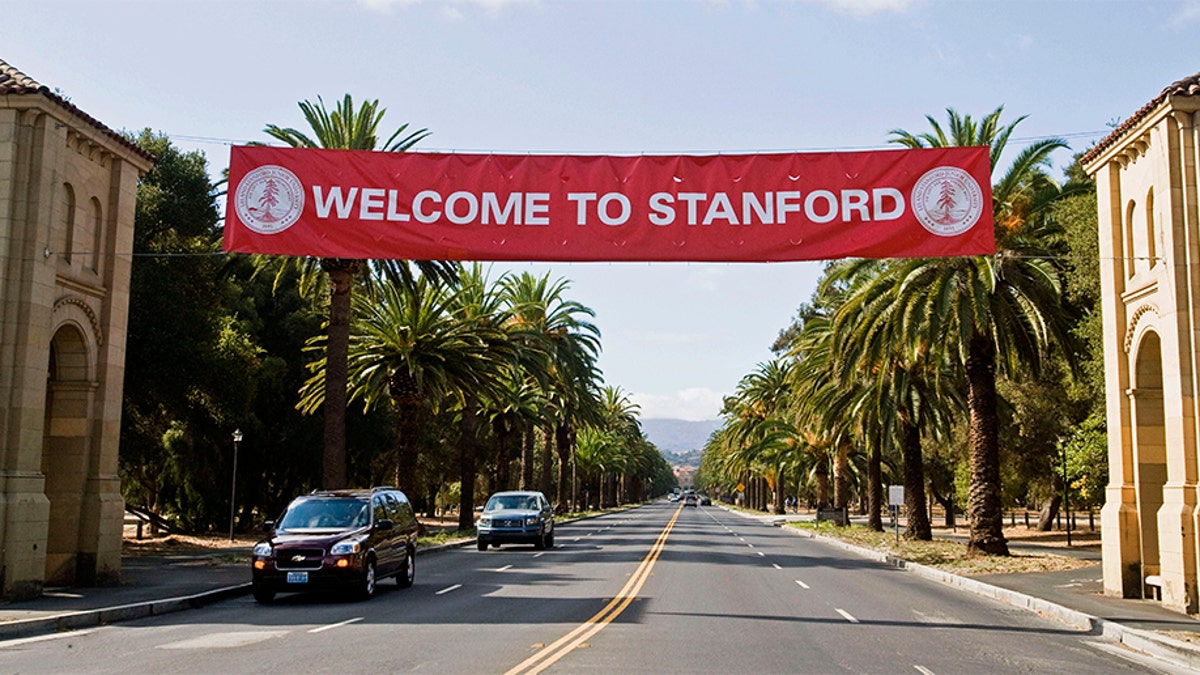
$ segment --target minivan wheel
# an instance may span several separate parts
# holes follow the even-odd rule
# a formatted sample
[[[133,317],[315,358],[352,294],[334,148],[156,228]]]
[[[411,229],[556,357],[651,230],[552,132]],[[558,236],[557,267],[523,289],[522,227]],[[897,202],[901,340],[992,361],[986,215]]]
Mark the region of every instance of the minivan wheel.
[[[477,547],[479,551],[486,551],[488,548],[488,543],[482,540],[478,540]]]
[[[376,588],[376,568],[374,560],[368,560],[366,566],[359,593],[361,600],[369,600],[374,596]]]
[[[408,588],[413,585],[415,578],[415,551],[411,548],[406,548],[406,559],[404,567],[396,577],[397,585],[401,588]]]
[[[546,546],[546,534],[540,534],[535,542],[535,550],[545,550]]]
[[[255,585],[252,591],[254,599],[260,604],[266,605],[273,603],[276,593],[276,592],[267,588]]]

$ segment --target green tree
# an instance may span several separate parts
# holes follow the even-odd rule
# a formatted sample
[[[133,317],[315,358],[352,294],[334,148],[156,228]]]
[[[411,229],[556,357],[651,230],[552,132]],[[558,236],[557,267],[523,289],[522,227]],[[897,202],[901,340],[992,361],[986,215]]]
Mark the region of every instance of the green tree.
[[[539,367],[532,375],[542,389],[546,416],[540,489],[550,495],[552,486],[550,449],[554,449],[559,459],[556,504],[561,508],[566,505],[567,473],[577,425],[599,421],[599,410],[597,388],[601,378],[596,363],[600,346],[600,330],[590,321],[595,311],[565,296],[570,284],[566,279],[551,280],[549,275],[538,277],[525,273],[504,281],[506,296],[512,312],[511,321],[521,328],[523,344],[545,356],[544,369]]]
[[[303,268],[304,288],[313,289],[318,268],[327,275],[329,291],[329,316],[324,369],[327,373],[324,396],[325,428],[323,464],[323,483],[326,488],[346,487],[346,440],[347,360],[353,289],[357,280],[384,279],[391,283],[414,284],[413,274],[407,261],[381,260],[365,264],[363,260],[339,258],[301,258],[296,261]],[[430,133],[425,129],[408,132],[408,124],[401,125],[383,144],[379,143],[379,127],[386,110],[379,107],[378,100],[365,101],[356,110],[352,97],[347,93],[340,104],[330,111],[319,96],[317,103],[302,101],[299,105],[314,137],[295,129],[268,124],[265,133],[293,147],[394,152],[407,151]],[[433,279],[451,279],[455,265],[420,260],[417,265],[426,276]]]
[[[993,188],[993,214],[998,252],[992,256],[906,260],[887,267],[887,282],[893,289],[894,313],[905,318],[901,348],[938,347],[964,373],[970,422],[969,548],[983,553],[1008,555],[1008,547],[1003,535],[996,382],[997,371],[1012,373],[1022,366],[1037,372],[1053,344],[1071,345],[1070,318],[1062,296],[1061,271],[1055,262],[1061,249],[1061,230],[1046,215],[1048,207],[1063,193],[1044,171],[1053,151],[1066,147],[1060,139],[1044,139],[1021,150]],[[927,117],[933,131],[917,135],[901,130],[892,131],[892,142],[909,147],[989,146],[993,172],[1021,117],[1006,126],[1000,126],[1001,107],[977,122],[950,109],[948,133],[933,117]]]

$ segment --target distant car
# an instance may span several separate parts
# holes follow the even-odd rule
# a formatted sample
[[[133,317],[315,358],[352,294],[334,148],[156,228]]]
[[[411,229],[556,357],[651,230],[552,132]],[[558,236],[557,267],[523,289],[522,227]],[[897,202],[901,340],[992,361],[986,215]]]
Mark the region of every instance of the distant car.
[[[267,604],[273,601],[277,593],[328,590],[350,591],[362,599],[374,597],[378,580],[394,577],[401,588],[408,588],[414,583],[418,525],[414,511],[405,494],[393,488],[380,487],[367,490],[320,491],[293,499],[277,522],[267,524],[272,528],[271,536],[254,546],[252,560],[252,592],[258,603]]]
[[[670,502],[678,502],[681,497],[679,493],[673,492],[669,494],[668,498]]]
[[[700,505],[708,506],[712,504],[711,498],[706,494],[701,494],[699,498],[700,500]]]
[[[683,501],[683,506],[685,507],[690,506],[695,507],[698,505],[699,499],[694,493],[689,493],[684,496]]]
[[[535,491],[507,491],[493,494],[486,503],[477,523],[477,547],[479,551],[486,551],[488,547],[514,543],[533,544],[537,550],[554,547],[554,512],[543,493]]]

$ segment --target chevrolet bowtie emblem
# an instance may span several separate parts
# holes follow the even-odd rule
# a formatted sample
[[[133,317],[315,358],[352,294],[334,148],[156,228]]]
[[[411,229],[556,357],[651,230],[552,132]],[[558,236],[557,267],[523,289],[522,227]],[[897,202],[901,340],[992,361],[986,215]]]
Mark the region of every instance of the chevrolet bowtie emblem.
[[[305,560],[305,556],[301,555],[295,555],[290,559],[294,562],[300,562]]]

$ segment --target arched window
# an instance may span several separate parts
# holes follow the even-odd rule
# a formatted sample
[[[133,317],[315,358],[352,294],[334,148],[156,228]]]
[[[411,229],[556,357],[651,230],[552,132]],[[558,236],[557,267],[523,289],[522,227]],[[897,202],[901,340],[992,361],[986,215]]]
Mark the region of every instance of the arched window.
[[[1133,223],[1136,204],[1131,200],[1128,204],[1125,211],[1124,226],[1124,258],[1126,277],[1128,280],[1134,276],[1136,269],[1135,264],[1138,253],[1134,239],[1134,227]]]
[[[58,225],[52,236],[49,246],[53,253],[64,256],[69,263],[72,238],[74,234],[76,203],[75,192],[70,183],[63,183],[61,200],[62,216]]]
[[[1151,187],[1147,194],[1145,210],[1146,232],[1148,247],[1149,264],[1152,269],[1158,263],[1158,252],[1157,247],[1158,241],[1154,215],[1154,189]]]
[[[78,238],[86,248],[86,252],[81,258],[84,268],[95,271],[99,269],[98,261],[99,257],[100,243],[103,231],[102,207],[99,199],[92,197],[91,202],[92,218],[87,236]]]

